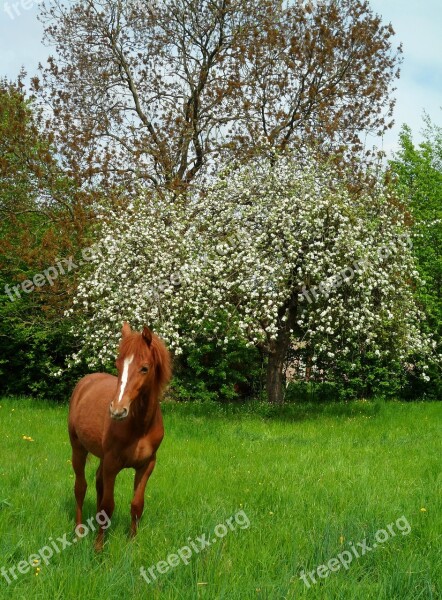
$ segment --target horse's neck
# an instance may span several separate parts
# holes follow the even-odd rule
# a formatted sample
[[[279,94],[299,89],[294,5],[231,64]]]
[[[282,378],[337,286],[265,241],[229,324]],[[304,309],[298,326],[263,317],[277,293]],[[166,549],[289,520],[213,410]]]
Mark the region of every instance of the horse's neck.
[[[134,417],[136,421],[137,429],[139,428],[144,433],[150,429],[157,410],[159,406],[158,398],[150,388],[148,391],[141,392],[135,402],[136,408],[134,412]]]

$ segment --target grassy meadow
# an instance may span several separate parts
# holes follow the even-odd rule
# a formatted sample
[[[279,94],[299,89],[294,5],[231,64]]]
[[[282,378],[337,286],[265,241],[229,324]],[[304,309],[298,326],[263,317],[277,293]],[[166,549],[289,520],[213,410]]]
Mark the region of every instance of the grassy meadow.
[[[239,407],[208,404],[163,404],[166,436],[158,454],[157,466],[146,490],[146,507],[136,540],[128,540],[133,471],[123,471],[116,480],[116,508],[102,554],[93,553],[93,532],[51,557],[47,565],[32,566],[26,574],[19,573],[16,566],[58,538],[73,540],[74,497],[70,450],[66,428],[67,408],[27,399],[1,399],[0,408],[0,565],[11,578],[11,584],[0,574],[0,599],[28,600],[181,599],[272,600],[293,599],[418,600],[442,598],[442,476],[442,403],[357,402],[344,404],[289,404],[279,410],[260,404]],[[146,582],[139,567],[164,569],[168,557],[205,534],[214,542],[185,561]],[[341,559],[330,563],[335,570],[320,578],[316,569],[353,548],[371,547],[381,537],[383,541],[344,567]],[[83,521],[96,515],[94,475],[98,459],[92,458],[87,464],[88,486]],[[300,577],[302,572],[316,572],[308,587]],[[229,529],[225,523],[241,510],[241,526],[231,519]],[[16,579],[8,571],[15,566]],[[405,535],[404,522],[410,526]]]

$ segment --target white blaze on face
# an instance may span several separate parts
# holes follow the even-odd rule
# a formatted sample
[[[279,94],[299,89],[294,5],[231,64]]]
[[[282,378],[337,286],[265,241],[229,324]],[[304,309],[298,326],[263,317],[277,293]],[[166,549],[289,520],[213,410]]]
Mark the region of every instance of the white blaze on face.
[[[125,389],[127,382],[129,370],[129,367],[133,360],[134,356],[132,354],[132,356],[125,358],[124,362],[123,371],[121,379],[121,383],[120,392],[118,400],[118,403],[120,403],[123,397]]]

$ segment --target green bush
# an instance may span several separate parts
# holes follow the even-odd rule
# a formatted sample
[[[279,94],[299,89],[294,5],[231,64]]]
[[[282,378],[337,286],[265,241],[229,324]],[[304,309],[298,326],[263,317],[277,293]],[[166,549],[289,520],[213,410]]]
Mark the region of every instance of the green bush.
[[[200,334],[193,345],[185,348],[183,354],[175,358],[174,365],[174,375],[172,383],[172,394],[180,400],[215,401],[226,402],[249,398],[257,398],[263,395],[263,378],[264,370],[262,357],[258,349],[247,347],[243,341],[238,340],[230,341],[226,347],[217,344],[216,340],[210,340]]]
[[[348,358],[342,357],[334,362],[327,363],[318,361],[312,369],[309,382],[297,381],[290,383],[287,388],[285,397],[286,401],[314,401],[314,402],[363,399],[376,397],[381,398],[396,398],[402,394],[407,384],[407,373],[398,361],[390,361],[380,359],[372,352],[362,352]],[[302,357],[305,363],[310,361],[305,352]]]
[[[67,401],[76,381],[84,372],[83,366],[57,377],[52,373],[65,367],[65,360],[74,350],[74,341],[69,331],[71,323],[61,317],[57,318],[45,316],[43,311],[35,307],[36,298],[27,296],[12,303],[5,294],[1,294],[6,281],[0,276],[0,395],[30,395],[61,402]]]

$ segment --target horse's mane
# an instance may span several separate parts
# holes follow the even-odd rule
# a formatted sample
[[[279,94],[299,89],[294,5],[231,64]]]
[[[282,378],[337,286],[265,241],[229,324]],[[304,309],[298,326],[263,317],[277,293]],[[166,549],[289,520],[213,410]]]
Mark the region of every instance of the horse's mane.
[[[155,375],[152,383],[154,396],[158,398],[171,377],[171,361],[169,352],[161,339],[156,334],[152,333],[152,342],[148,345],[141,333],[133,332],[128,335],[123,337],[120,343],[119,350],[119,357],[124,358],[124,357],[133,355],[135,359],[140,362],[144,360],[148,360],[150,350],[150,365],[155,371]]]

